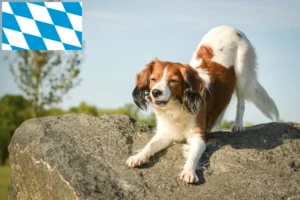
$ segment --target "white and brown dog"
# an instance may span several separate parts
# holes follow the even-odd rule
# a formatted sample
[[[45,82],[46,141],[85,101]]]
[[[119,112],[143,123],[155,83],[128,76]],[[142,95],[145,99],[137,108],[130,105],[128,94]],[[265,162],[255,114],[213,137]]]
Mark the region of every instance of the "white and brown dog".
[[[157,131],[155,135],[145,147],[137,154],[128,158],[126,162],[129,167],[137,167],[147,162],[150,156],[167,147],[173,142],[186,140],[189,146],[187,159],[180,177],[183,180],[187,182],[197,182],[198,178],[195,172],[197,164],[199,160],[206,148],[207,134],[213,130],[217,130],[222,120],[225,110],[231,99],[233,93],[235,92],[237,97],[237,105],[236,116],[232,131],[234,132],[243,130],[243,117],[245,106],[245,100],[253,102],[261,111],[267,117],[277,121],[279,118],[279,113],[275,104],[266,91],[260,84],[257,79],[256,70],[256,55],[253,47],[245,35],[241,31],[229,26],[221,26],[212,29],[204,36],[193,55],[189,65],[177,63],[160,61],[157,59],[149,63],[136,77],[136,86],[133,92],[133,98],[138,107],[142,109],[146,109],[148,104],[152,105],[156,115],[157,125]]]

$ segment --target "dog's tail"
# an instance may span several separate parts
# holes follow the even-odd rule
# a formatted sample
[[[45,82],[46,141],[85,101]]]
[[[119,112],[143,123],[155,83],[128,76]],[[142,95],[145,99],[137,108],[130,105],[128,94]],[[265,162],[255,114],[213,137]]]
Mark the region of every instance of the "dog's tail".
[[[279,121],[279,112],[277,107],[275,103],[272,99],[267,92],[259,82],[257,78],[256,67],[256,53],[254,48],[250,42],[244,34],[240,32],[243,38],[239,40],[239,47],[237,53],[237,59],[235,67],[235,71],[237,76],[237,92],[243,94],[244,98],[248,101],[253,102],[260,111],[268,118],[274,121]]]
[[[256,82],[251,88],[251,90],[246,92],[246,99],[249,101],[253,102],[256,106],[265,116],[274,121],[279,121],[279,112],[277,107],[275,103],[271,97],[269,96],[267,92],[260,83],[256,80]]]

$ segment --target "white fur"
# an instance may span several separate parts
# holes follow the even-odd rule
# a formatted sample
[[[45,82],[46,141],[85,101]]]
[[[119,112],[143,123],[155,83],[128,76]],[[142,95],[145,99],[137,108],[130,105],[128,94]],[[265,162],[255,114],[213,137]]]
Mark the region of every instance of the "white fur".
[[[189,145],[188,155],[187,156],[187,160],[184,166],[184,168],[181,174],[181,179],[187,182],[198,182],[199,180],[195,172],[197,167],[198,162],[204,152],[206,148],[206,144],[205,143],[199,134],[193,134],[187,138],[187,141]]]
[[[244,33],[230,26],[226,26],[224,25],[211,29],[202,39],[192,57],[190,64],[193,67],[199,67],[202,61],[201,59],[197,59],[197,52],[202,45],[210,46],[213,49],[214,55],[212,59],[214,62],[218,63],[227,68],[234,66],[237,80],[235,91],[237,98],[237,107],[236,116],[232,131],[239,131],[243,130],[243,118],[245,107],[245,100],[248,100],[254,103],[261,111],[265,116],[275,121],[279,121],[279,113],[275,103],[258,81],[256,71],[256,54],[252,45]],[[202,75],[199,76],[207,76],[207,71]],[[216,123],[220,123],[219,119]],[[223,117],[221,113],[220,118]],[[239,33],[242,37],[238,36]],[[200,70],[199,73],[203,73]]]
[[[239,39],[240,39],[238,35],[235,33],[240,33],[244,36],[241,32],[234,28],[229,26],[220,26],[210,30],[202,39],[199,44],[191,59],[190,64],[191,66],[196,67],[200,65],[194,65],[198,62],[202,63],[201,59],[196,58],[198,50],[202,45],[209,45],[214,51],[214,56],[212,60],[223,65],[224,66],[228,68],[234,65],[236,60],[236,54],[238,46],[241,46]],[[223,51],[219,51],[222,49],[223,47]]]
[[[173,142],[178,142],[182,141],[187,140],[189,147],[189,151],[187,160],[183,170],[181,174],[182,179],[187,182],[197,182],[198,178],[195,172],[199,159],[205,150],[205,143],[202,139],[199,134],[194,132],[194,128],[196,125],[196,116],[190,114],[185,110],[180,102],[176,100],[171,100],[167,105],[163,107],[153,106],[157,121],[157,130],[155,136],[148,143],[141,152],[135,155],[128,158],[126,164],[132,167],[139,166],[147,161],[150,156],[163,149],[170,145]]]
[[[165,107],[154,107],[154,113],[156,114],[157,124],[157,134],[162,135],[166,135],[163,137],[169,137],[174,141],[181,141],[185,139],[192,134],[193,134],[193,130],[196,124],[196,118],[195,116],[188,113],[178,101],[171,100]]]
[[[193,55],[193,56],[189,64],[190,66],[195,68],[201,65],[202,63],[202,59],[196,59],[197,53],[196,55],[196,51]],[[201,47],[199,46],[198,46],[197,49]]]
[[[170,99],[171,93],[171,92],[168,86],[167,85],[166,81],[167,69],[167,65],[164,70],[162,79],[157,83],[156,83],[152,89],[152,90],[157,89],[161,91],[162,91],[162,95],[157,98],[157,100],[162,101],[168,101]],[[152,92],[150,92],[150,96],[151,96],[153,100],[154,98],[152,94]]]
[[[209,90],[210,82],[211,80],[210,79],[209,72],[208,74],[207,70],[200,68],[195,69],[197,70],[200,77],[204,80],[206,88]]]
[[[213,29],[206,34],[198,46],[194,54],[190,63],[191,67],[198,67],[202,61],[196,58],[197,52],[201,45],[208,45],[213,48],[214,54],[213,61],[217,62],[222,65],[228,68],[234,66],[235,71],[237,78],[236,92],[238,100],[236,119],[233,128],[234,131],[243,130],[243,125],[244,103],[245,99],[253,101],[258,108],[268,117],[272,117],[272,114],[276,119],[280,118],[275,104],[257,80],[255,68],[255,51],[251,44],[243,33],[229,26],[222,26]],[[157,121],[157,131],[155,135],[148,143],[141,152],[128,158],[126,162],[130,167],[135,167],[147,162],[149,157],[159,151],[165,148],[175,141],[187,141],[189,145],[187,155],[187,159],[180,177],[187,182],[197,182],[198,178],[195,172],[198,162],[206,148],[206,146],[200,134],[193,131],[196,126],[196,116],[188,113],[180,102],[176,100],[170,100],[166,106],[157,106],[152,102],[148,102],[153,106]],[[156,89],[160,89],[163,93],[160,98],[170,98],[170,91],[166,83],[167,66],[164,71],[162,80],[153,87]],[[205,70],[198,68],[199,75],[206,83],[206,87],[209,87],[211,80],[210,74]],[[218,127],[222,120],[225,110],[225,108],[215,123],[215,127]],[[237,36],[238,32],[242,37]]]

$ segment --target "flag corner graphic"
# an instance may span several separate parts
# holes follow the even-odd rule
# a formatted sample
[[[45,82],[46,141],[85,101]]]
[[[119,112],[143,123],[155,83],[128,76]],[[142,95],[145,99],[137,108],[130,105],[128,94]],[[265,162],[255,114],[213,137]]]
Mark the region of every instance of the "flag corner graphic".
[[[2,42],[1,49],[4,50],[82,50],[82,2],[2,2],[2,8],[1,12],[2,18]]]

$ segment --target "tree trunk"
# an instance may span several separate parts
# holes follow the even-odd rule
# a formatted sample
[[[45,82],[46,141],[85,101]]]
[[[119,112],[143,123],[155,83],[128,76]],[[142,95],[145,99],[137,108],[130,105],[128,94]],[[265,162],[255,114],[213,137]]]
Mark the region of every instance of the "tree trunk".
[[[39,108],[38,99],[37,95],[39,94],[36,94],[33,104],[34,117],[37,118],[39,115]]]
[[[34,106],[34,116],[36,119],[39,115],[39,108],[37,103],[35,103]]]

